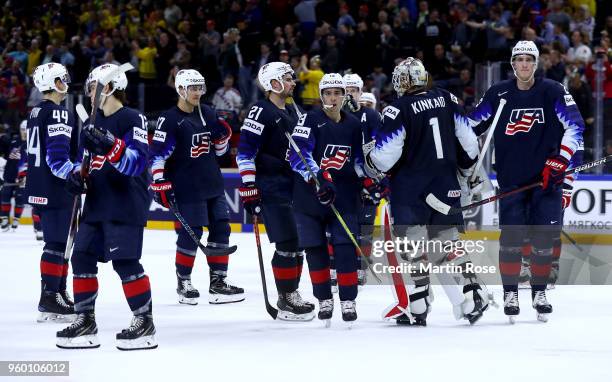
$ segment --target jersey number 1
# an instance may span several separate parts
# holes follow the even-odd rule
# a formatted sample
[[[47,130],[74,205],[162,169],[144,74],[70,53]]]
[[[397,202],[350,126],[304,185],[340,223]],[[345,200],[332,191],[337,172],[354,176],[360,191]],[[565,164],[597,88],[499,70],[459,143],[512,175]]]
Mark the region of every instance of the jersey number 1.
[[[437,159],[443,159],[444,157],[442,144],[440,131],[439,126],[438,117],[433,117],[435,118],[430,118],[429,123],[432,127],[435,146]]]

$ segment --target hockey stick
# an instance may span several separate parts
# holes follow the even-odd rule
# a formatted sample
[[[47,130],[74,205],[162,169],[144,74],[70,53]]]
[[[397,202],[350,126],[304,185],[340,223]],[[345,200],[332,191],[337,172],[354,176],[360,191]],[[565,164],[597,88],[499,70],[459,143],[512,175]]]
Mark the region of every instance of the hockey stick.
[[[186,231],[190,237],[197,245],[202,251],[205,255],[210,256],[223,256],[231,254],[235,252],[237,248],[237,245],[229,246],[226,248],[209,248],[205,246],[201,243],[192,229],[179,211],[177,206],[174,201],[169,201],[170,209],[182,226]]]
[[[431,207],[442,214],[449,215],[458,214],[464,211],[492,202],[542,185],[542,180],[529,184],[510,191],[494,195],[490,197],[462,207],[452,207],[438,199],[437,197],[430,193],[426,198],[426,203]],[[572,169],[565,171],[563,175],[564,177],[568,175],[575,174],[588,169],[604,164],[612,159],[612,154],[601,159],[587,163]]]
[[[481,166],[483,162],[486,153],[489,147],[493,134],[495,130],[502,111],[507,101],[503,98],[501,98],[495,115],[486,137],[485,141],[482,148],[477,162],[469,181],[472,182],[474,181]]]
[[[403,277],[400,272],[392,272],[391,276],[393,284],[392,290],[397,302],[394,302],[383,311],[382,316],[383,320],[389,320],[394,319],[404,314],[407,316],[411,324],[414,324],[415,320],[410,311],[410,301]],[[384,237],[385,241],[394,240],[391,223],[391,212],[388,200],[385,206],[384,231]],[[386,252],[386,257],[389,265],[393,267],[398,267],[399,264],[396,256],[395,251]]]
[[[285,135],[288,139],[290,144],[297,154],[300,159],[307,169],[308,172],[315,184],[317,191],[320,187],[320,184],[310,165],[308,163],[304,157],[296,143],[289,132],[285,131]],[[363,253],[356,240],[354,236],[351,232],[346,223],[333,203],[330,203],[329,205],[331,209],[358,252],[359,256],[365,259],[366,257]],[[382,281],[374,271],[371,264],[368,261],[368,267],[371,272],[378,282]]]
[[[565,231],[561,229],[561,234],[575,247],[581,252],[583,252],[583,248]]]
[[[64,259],[67,260],[70,258],[74,242],[74,240],[78,227],[81,215],[81,206],[82,202],[81,195],[75,195],[73,201],[70,223],[67,241],[64,255]],[[82,104],[77,104],[75,108],[78,116],[80,120],[84,123],[89,117],[85,109]],[[80,170],[81,176],[84,176],[83,172],[84,164],[83,162]],[[87,171],[85,167],[85,175]],[[80,130],[79,135],[80,137]]]
[[[262,251],[261,246],[259,228],[257,215],[253,215],[253,225],[256,241],[258,260],[260,270],[260,274],[262,282],[263,291],[266,310],[271,317],[276,320],[279,311],[270,304],[268,294],[264,268]]]

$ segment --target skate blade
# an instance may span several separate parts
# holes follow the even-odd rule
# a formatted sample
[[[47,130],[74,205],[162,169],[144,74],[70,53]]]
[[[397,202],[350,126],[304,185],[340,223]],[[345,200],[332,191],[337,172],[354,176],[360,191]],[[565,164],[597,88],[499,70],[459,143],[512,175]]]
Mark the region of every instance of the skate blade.
[[[333,286],[332,285],[331,290],[333,294],[337,294],[338,292],[338,286]]]
[[[331,319],[325,319],[324,322],[324,327],[326,328],[330,328],[331,326]]]
[[[193,305],[197,305],[198,303],[198,298],[188,298],[183,296],[179,296],[178,301],[180,304]]]
[[[91,335],[79,336],[74,338],[70,338],[58,337],[56,345],[58,348],[67,349],[83,349],[96,348],[100,347],[100,344],[96,334]]]
[[[235,303],[240,302],[245,300],[245,298],[244,294],[225,295],[221,294],[209,294],[209,303],[212,304],[222,304]]]
[[[72,323],[76,318],[76,314],[69,314],[65,315],[61,314],[46,312],[40,312],[37,318],[37,323]]]
[[[302,314],[296,314],[294,313],[281,310],[278,310],[277,320],[278,319],[284,321],[301,321],[306,322],[311,321],[313,320],[315,316],[314,312]]]
[[[346,326],[348,330],[351,330],[353,327],[356,321],[344,321]]]
[[[516,317],[514,316],[508,316],[509,323],[513,325],[516,323]]]
[[[137,339],[131,340],[116,340],[116,348],[123,351],[140,350],[156,349],[158,346],[153,334],[149,336],[144,336]]]
[[[537,320],[541,322],[548,322],[548,314],[546,313],[537,313]]]

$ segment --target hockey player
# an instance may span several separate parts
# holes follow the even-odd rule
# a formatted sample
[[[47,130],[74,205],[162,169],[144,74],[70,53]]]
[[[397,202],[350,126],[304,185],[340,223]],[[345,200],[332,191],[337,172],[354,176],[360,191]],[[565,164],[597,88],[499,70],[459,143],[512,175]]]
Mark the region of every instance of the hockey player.
[[[267,234],[270,241],[275,244],[275,251],[271,261],[278,294],[277,304],[279,312],[277,317],[283,320],[300,321],[308,321],[314,318],[314,304],[302,300],[298,290],[303,264],[303,253],[298,246],[298,234],[292,207],[293,173],[287,158],[288,142],[285,132],[291,132],[298,120],[298,107],[287,107],[287,98],[292,96],[296,84],[293,69],[287,64],[280,62],[272,62],[262,66],[258,73],[258,82],[266,94],[266,99],[257,102],[250,110],[242,126],[238,150],[237,162],[242,180],[242,185],[239,190],[245,209],[251,214],[263,216]]]
[[[0,229],[5,232],[11,229],[16,230],[24,207],[24,196],[23,190],[25,186],[25,181],[27,166],[27,156],[25,151],[27,130],[27,122],[25,121],[20,125],[18,133],[11,134],[6,152],[0,154],[4,156],[6,160],[3,177],[3,181],[13,185],[5,185],[2,189],[0,196],[1,200],[0,221]],[[11,209],[11,200],[15,198],[15,207],[12,222],[9,222],[9,218]]]
[[[424,240],[456,243],[463,226],[463,219],[461,215],[444,216],[426,204],[425,196],[431,193],[451,205],[458,206],[460,201],[460,191],[457,178],[458,158],[462,153],[468,156],[467,164],[461,164],[466,168],[473,165],[478,154],[477,136],[465,122],[458,123],[464,119],[455,96],[445,90],[429,87],[429,76],[420,60],[409,58],[397,64],[393,72],[392,83],[399,98],[383,110],[383,127],[377,135],[375,147],[366,156],[366,169],[370,174],[391,172],[391,209],[395,225],[407,227],[405,232],[398,232],[398,236],[405,236],[410,240]],[[465,282],[462,293],[451,274],[438,274],[439,279],[452,304],[456,319],[465,319],[474,324],[488,307],[488,296],[476,280],[476,275],[464,272]],[[425,269],[419,268],[412,274],[415,285],[411,286],[410,307],[417,324],[426,326],[426,318],[430,308],[429,275]],[[466,256],[454,259],[455,253],[434,245],[434,249],[427,252],[421,250],[414,254],[412,261],[418,267],[429,262],[436,265],[452,264],[463,265],[468,261]],[[410,323],[405,316],[399,316],[398,324]]]
[[[521,246],[525,237],[529,237],[532,246],[531,269],[532,305],[536,310],[540,320],[546,320],[546,315],[552,312],[552,307],[546,296],[546,285],[550,274],[553,248],[553,238],[558,237],[562,222],[562,190],[560,186],[564,179],[563,174],[582,139],[584,122],[572,97],[562,85],[549,79],[533,79],[539,56],[537,46],[532,41],[520,41],[512,48],[511,63],[516,79],[499,82],[488,89],[481,101],[469,115],[478,132],[485,131],[490,124],[502,98],[507,99],[507,105],[503,108],[494,134],[495,146],[495,160],[500,191],[504,192],[535,181],[542,180],[542,188],[529,190],[500,200],[500,222],[501,230],[499,259],[504,293],[504,311],[514,323],[514,317],[519,314],[517,286],[521,260]]]
[[[151,142],[149,161],[153,177],[152,188],[156,202],[168,208],[173,202],[199,239],[203,233],[203,225],[209,229],[207,248],[223,250],[218,254],[206,256],[209,267],[210,280],[209,291],[209,303],[216,304],[239,302],[244,300],[244,290],[226,283],[229,255],[235,248],[229,248],[230,227],[229,222],[229,211],[224,192],[223,179],[216,157],[226,153],[231,135],[231,129],[225,121],[217,117],[213,109],[199,103],[206,90],[205,79],[197,70],[185,69],[178,72],[175,79],[175,88],[179,96],[178,104],[161,114]],[[200,296],[199,291],[191,284],[191,275],[198,246],[189,235],[187,231],[176,222],[178,236],[175,262],[179,303],[196,305]]]
[[[293,131],[292,136],[309,165],[304,164],[294,150],[290,150],[290,160],[293,170],[301,176],[294,179],[294,208],[300,247],[305,248],[313,287],[313,294],[319,301],[319,308],[318,318],[329,323],[333,310],[333,302],[330,279],[329,257],[325,232],[329,232],[335,258],[342,315],[344,321],[351,322],[357,319],[355,300],[357,296],[357,263],[355,259],[355,250],[347,233],[329,207],[335,200],[335,205],[353,235],[358,231],[358,212],[361,204],[360,197],[361,190],[359,176],[363,174],[362,167],[362,143],[361,126],[356,118],[342,110],[346,89],[342,76],[336,73],[324,74],[319,84],[319,90],[323,108],[317,108],[301,116]],[[321,186],[315,191],[309,167]]]
[[[359,100],[359,104],[363,106],[364,107],[369,108],[375,110],[377,110],[377,102],[376,98],[373,93],[365,92],[363,92]]]
[[[358,119],[361,125],[362,131],[362,143],[366,143],[372,141],[382,125],[380,114],[371,108],[363,107],[361,104],[363,81],[358,74],[346,74],[343,78],[346,88],[346,107],[350,113]],[[373,226],[376,215],[377,207],[382,197],[385,197],[380,192],[376,195],[376,188],[382,187],[368,178],[363,178],[363,182],[364,189],[370,189],[366,196],[371,193],[376,196],[373,198],[364,197],[362,205],[359,212],[358,222],[359,222],[359,231],[358,240],[359,244],[367,256],[372,242]],[[358,285],[365,285],[366,281],[366,277],[367,261],[358,257]]]
[[[70,223],[72,201],[72,197],[64,191],[67,177],[74,170],[78,139],[74,124],[73,114],[61,104],[66,95],[70,78],[66,69],[62,64],[48,63],[37,67],[33,74],[34,84],[42,94],[43,100],[29,112],[27,123],[27,163],[29,175],[26,186],[27,202],[38,210],[44,235],[44,246],[40,264],[41,276],[41,295],[38,307],[39,313],[38,322],[52,321],[61,322],[69,322],[74,316],[73,304],[66,290],[66,279],[68,272],[68,263],[64,256]]]
[[[148,142],[145,117],[136,110],[123,106],[125,102],[125,92],[128,82],[125,74],[119,71],[102,90],[99,105],[94,105],[95,92],[100,80],[117,70],[117,64],[102,64],[91,71],[85,84],[86,92],[91,98],[93,108],[98,108],[94,125],[85,126],[81,135],[81,144],[91,155],[89,162],[81,164],[88,167],[86,198],[81,219],[76,236],[71,261],[73,269],[73,286],[77,318],[71,325],[57,333],[57,346],[61,348],[90,348],[99,347],[95,317],[95,302],[98,294],[97,263],[111,261],[113,268],[119,275],[127,302],[134,316],[129,327],[116,334],[116,346],[121,350],[128,350],[156,348],[155,329],[152,318],[152,304],[150,282],[140,262],[142,251],[144,227],[151,199],[147,191],[149,180],[147,169]],[[80,176],[80,166],[70,174],[67,190],[78,195],[84,190],[84,179]]]

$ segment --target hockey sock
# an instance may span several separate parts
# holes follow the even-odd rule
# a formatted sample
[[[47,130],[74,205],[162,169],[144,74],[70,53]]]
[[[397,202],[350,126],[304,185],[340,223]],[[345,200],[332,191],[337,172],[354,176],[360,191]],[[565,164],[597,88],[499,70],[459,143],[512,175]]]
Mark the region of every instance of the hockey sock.
[[[296,288],[296,281],[298,277],[298,271],[297,260],[298,252],[294,251],[293,252],[277,250],[274,253],[272,260],[272,265],[276,286],[279,293],[286,293],[294,291]]]
[[[47,291],[59,292],[62,277],[64,273],[64,258],[65,244],[51,242],[53,243],[46,243],[43,249],[40,263],[41,279],[43,283],[43,288]]]
[[[122,281],[123,290],[129,306],[134,315],[149,313],[152,308],[151,304],[152,300],[150,284],[148,276],[144,272],[144,270],[139,260],[131,259],[129,260],[113,260],[113,267],[120,277]]]
[[[306,252],[310,276],[313,288],[313,295],[319,300],[331,299],[332,297],[329,266],[330,264],[330,258],[326,246],[321,245],[317,247],[312,247],[306,248]]]
[[[80,252],[75,252],[71,259],[73,271],[73,284],[74,300],[75,304],[74,308],[76,313],[80,313],[88,311],[93,311],[95,307],[95,303],[98,293],[97,266],[97,257],[88,253]]]
[[[297,277],[295,281],[296,282],[295,287],[296,291],[298,289],[301,279],[302,272],[303,268],[304,258],[304,253],[303,251],[299,251],[297,257],[296,256],[297,264]]]
[[[4,217],[8,217],[10,212],[11,204],[9,203],[5,203],[3,202],[0,207],[0,216]]]
[[[520,273],[522,252],[521,251],[521,247],[507,247],[501,246],[499,254],[499,267],[503,286],[505,291],[514,291],[518,290],[518,277]]]
[[[66,259],[64,259],[63,264],[62,275],[61,277],[59,290],[62,291],[66,290],[67,286],[67,280],[69,265],[69,261]]]
[[[331,243],[328,242],[327,247],[327,251],[329,255],[330,261],[330,269],[336,269],[335,262],[335,258],[334,249]]]
[[[352,244],[334,244],[334,251],[337,269],[337,274],[339,297],[341,301],[351,300],[355,300],[357,293],[357,284],[358,280],[357,275],[357,264],[355,261],[355,250]]]
[[[560,237],[553,240],[552,261],[552,268],[556,268],[557,274],[559,270],[559,266],[561,251],[562,242]]]
[[[23,205],[16,205],[14,211],[14,218],[19,219],[21,217],[23,210]]]
[[[175,263],[177,276],[182,279],[190,279],[196,256],[197,250],[197,245],[190,237],[186,230],[180,228],[178,231],[177,245]],[[196,237],[201,238],[203,231],[202,227],[192,227]]]
[[[553,248],[541,249],[535,248],[531,256],[531,261],[530,265],[531,269],[531,279],[530,281],[532,290],[545,290],[549,279],[553,257]]]
[[[42,229],[40,221],[40,217],[38,214],[37,210],[33,208],[32,211],[33,228],[37,231],[41,231]]]
[[[228,220],[219,220],[213,221],[208,225],[209,234],[207,240],[207,246],[215,248],[225,248],[229,247],[229,238],[231,230]],[[229,255],[223,256],[206,256],[211,274],[216,274],[224,277],[227,275]]]

